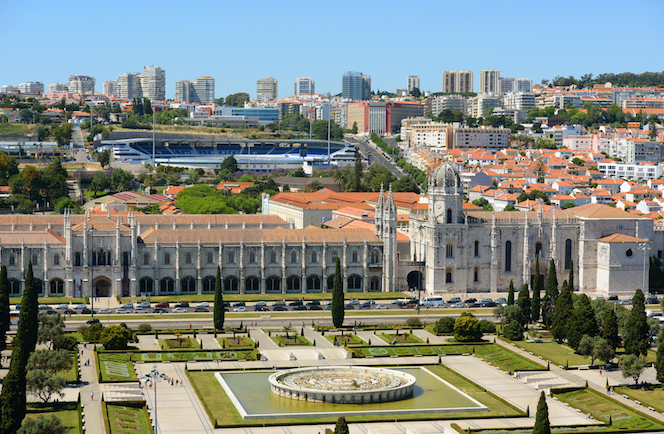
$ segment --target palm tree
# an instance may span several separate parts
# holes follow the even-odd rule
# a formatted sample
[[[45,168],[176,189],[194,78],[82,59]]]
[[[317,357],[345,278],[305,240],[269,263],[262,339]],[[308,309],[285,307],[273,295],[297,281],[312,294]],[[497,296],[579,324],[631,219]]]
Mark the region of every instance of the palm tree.
[[[338,170],[333,174],[333,179],[334,181],[339,183],[340,184],[340,188],[341,190],[345,190],[345,186],[347,179],[346,175],[343,170]]]
[[[157,182],[153,174],[151,174],[145,178],[144,183],[145,186],[148,190],[148,194],[152,194],[152,188],[157,185]]]

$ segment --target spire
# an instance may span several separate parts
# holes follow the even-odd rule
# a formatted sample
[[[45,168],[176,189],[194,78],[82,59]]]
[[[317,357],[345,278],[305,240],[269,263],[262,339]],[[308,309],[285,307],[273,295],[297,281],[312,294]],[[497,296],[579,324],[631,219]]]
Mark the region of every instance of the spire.
[[[386,204],[386,209],[390,212],[396,212],[396,207],[394,203],[392,191],[392,186],[390,183],[389,189],[388,196]]]

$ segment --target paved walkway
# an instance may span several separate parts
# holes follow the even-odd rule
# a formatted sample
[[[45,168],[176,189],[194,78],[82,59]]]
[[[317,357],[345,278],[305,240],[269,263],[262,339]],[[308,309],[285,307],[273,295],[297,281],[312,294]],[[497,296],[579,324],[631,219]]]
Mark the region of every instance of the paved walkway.
[[[75,387],[81,392],[81,402],[84,413],[84,419],[86,432],[91,433],[104,433],[105,429],[102,416],[101,403],[101,390],[94,358],[93,345],[88,345],[86,349],[81,343],[79,346],[79,357],[81,369],[81,384]],[[90,362],[89,366],[84,366],[84,363],[88,358]],[[94,399],[91,397],[94,392]]]

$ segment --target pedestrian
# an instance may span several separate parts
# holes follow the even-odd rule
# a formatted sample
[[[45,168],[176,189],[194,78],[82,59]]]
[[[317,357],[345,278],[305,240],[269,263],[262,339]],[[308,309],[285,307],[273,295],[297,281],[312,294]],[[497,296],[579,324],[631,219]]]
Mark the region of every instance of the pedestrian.
[[[94,391],[92,391],[91,394],[91,400],[94,401]]]
[[[599,376],[602,376],[602,370],[599,370]]]
[[[193,328],[192,327],[191,322],[189,325],[189,329]]]

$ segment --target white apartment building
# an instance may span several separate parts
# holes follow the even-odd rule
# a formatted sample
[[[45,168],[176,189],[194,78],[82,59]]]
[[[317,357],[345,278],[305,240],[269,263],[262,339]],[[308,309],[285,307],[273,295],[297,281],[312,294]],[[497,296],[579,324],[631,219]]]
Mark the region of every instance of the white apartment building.
[[[48,85],[48,91],[50,92],[63,91],[68,91],[69,87],[68,83],[52,83]]]
[[[463,96],[459,95],[446,95],[442,96],[438,96],[431,99],[431,113],[434,115],[439,115],[443,111],[447,109],[450,110],[458,110],[465,113],[467,105],[467,100]]]
[[[278,80],[271,77],[267,78],[262,78],[257,81],[257,101],[269,101],[276,100],[278,95]]]
[[[664,172],[664,165],[657,163],[645,163],[637,164],[621,163],[612,161],[610,162],[600,162],[598,165],[598,170],[608,177],[620,178],[622,179],[645,180],[659,178]]]
[[[369,103],[369,133],[375,133],[380,136],[386,135],[387,117],[387,112],[385,104],[375,104]]]
[[[428,123],[424,123],[411,125],[410,130],[410,141],[411,147],[425,147],[435,152],[440,153],[446,152],[451,145],[452,139],[452,126],[448,124],[437,122],[430,122]]]
[[[117,82],[117,94],[114,96],[124,99],[142,98],[143,94],[141,85],[140,74],[138,73],[124,73],[120,74]]]
[[[500,80],[500,71],[496,69],[489,69],[485,70],[480,70],[480,84],[479,93],[498,93],[500,89],[499,78]]]
[[[153,101],[158,100],[165,100],[165,71],[158,66],[145,66],[143,72],[140,76],[140,79],[143,96]]]
[[[18,85],[18,91],[21,93],[36,93],[43,94],[44,92],[44,87],[43,83],[39,82],[23,82]]]
[[[210,104],[214,103],[215,89],[215,80],[210,76],[202,76],[193,81],[186,80],[178,80],[175,84],[175,101],[205,104]]]
[[[191,102],[192,88],[192,82],[188,80],[179,80],[175,82],[175,94],[174,99],[178,102]]]
[[[501,102],[501,97],[497,94],[479,94],[475,97],[468,99],[468,103],[466,109],[466,114],[475,118],[482,117],[486,109],[493,109],[499,107]]]
[[[472,93],[473,91],[474,76],[472,71],[454,71],[448,70],[443,72],[442,85],[442,93]]]
[[[500,77],[499,82],[500,93],[528,92],[532,92],[532,80],[527,78]]]
[[[632,108],[664,108],[664,98],[632,97],[622,102],[622,108],[628,109]]]
[[[293,89],[293,96],[308,95],[315,95],[315,83],[311,77],[298,77],[294,80]]]
[[[509,147],[511,130],[504,128],[481,127],[475,128],[460,127],[453,129],[453,139],[454,149],[468,150],[480,148],[495,152]]]
[[[420,85],[420,76],[410,76],[408,77],[407,86],[407,92],[409,95],[412,91],[412,90],[416,88],[421,90]]]
[[[111,80],[107,81],[103,81],[103,94],[108,96],[112,95],[113,96],[119,96],[119,87],[118,80]]]
[[[503,106],[507,109],[528,111],[535,107],[535,102],[536,98],[535,95],[529,92],[512,92],[504,94],[503,99]]]
[[[73,94],[80,93],[84,93],[90,94],[94,93],[96,81],[94,77],[81,75],[70,75],[69,78],[68,91]]]
[[[626,139],[620,139],[618,145],[618,154],[622,160],[627,163],[634,164],[645,162],[662,162],[662,144],[658,141],[653,141],[646,139],[632,138]]]

